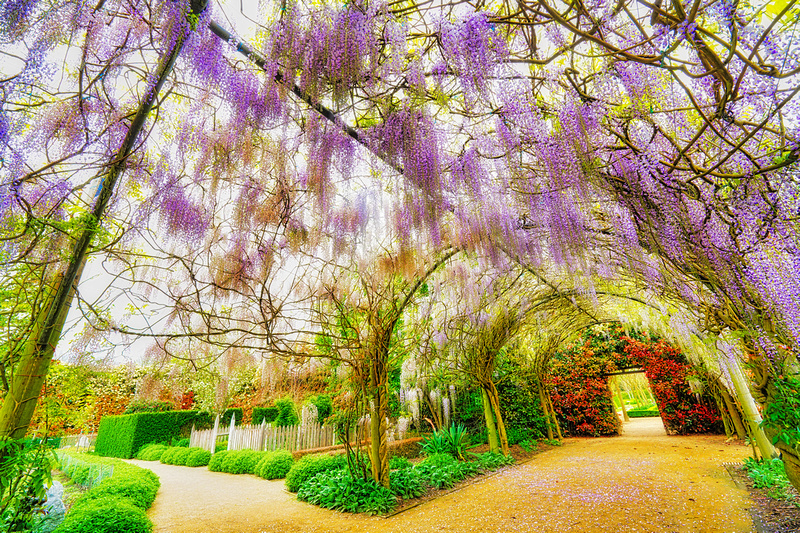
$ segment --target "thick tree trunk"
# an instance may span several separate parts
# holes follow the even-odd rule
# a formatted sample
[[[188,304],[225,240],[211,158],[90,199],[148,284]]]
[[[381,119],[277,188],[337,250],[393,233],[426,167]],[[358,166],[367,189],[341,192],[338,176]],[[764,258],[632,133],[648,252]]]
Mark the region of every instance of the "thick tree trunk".
[[[720,394],[725,406],[726,410],[733,425],[738,438],[743,439],[747,436],[747,433],[739,413],[739,409],[735,401],[721,383],[719,387]]]
[[[774,448],[766,435],[760,425],[762,420],[757,407],[750,391],[749,386],[739,366],[738,361],[734,360],[727,360],[729,373],[732,382],[742,409],[750,436],[757,446],[763,458],[772,458],[777,456]]]
[[[500,451],[499,441],[492,408],[486,390],[482,387],[481,389],[485,420],[486,424],[490,450],[491,451],[496,453]]]
[[[388,413],[388,344],[379,341],[370,361],[370,388],[372,400],[370,423],[370,455],[372,476],[375,481],[386,488],[390,488],[390,483],[388,459],[388,451],[387,428],[386,420]],[[379,338],[388,340],[388,335],[379,335]]]
[[[548,404],[543,387],[540,382],[538,390],[540,400],[540,404],[546,423],[547,438],[550,440],[554,440],[553,428],[550,413],[548,408]]]
[[[498,392],[493,382],[490,381],[486,390],[487,395],[494,413],[498,439],[499,438],[500,450],[503,455],[508,455],[508,438],[500,409],[499,396]]]

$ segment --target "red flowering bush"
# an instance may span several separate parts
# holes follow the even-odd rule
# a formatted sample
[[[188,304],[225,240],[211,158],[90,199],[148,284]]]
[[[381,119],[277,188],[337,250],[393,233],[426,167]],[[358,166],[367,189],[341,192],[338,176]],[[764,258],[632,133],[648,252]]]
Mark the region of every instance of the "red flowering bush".
[[[567,434],[594,436],[615,434],[619,423],[612,400],[607,374],[624,368],[642,367],[649,381],[667,432],[680,434],[712,432],[719,429],[720,417],[712,397],[693,394],[687,380],[692,371],[691,366],[680,351],[661,340],[626,335],[620,325],[586,331],[576,347],[559,352],[551,362],[546,385],[550,391],[555,409]]]

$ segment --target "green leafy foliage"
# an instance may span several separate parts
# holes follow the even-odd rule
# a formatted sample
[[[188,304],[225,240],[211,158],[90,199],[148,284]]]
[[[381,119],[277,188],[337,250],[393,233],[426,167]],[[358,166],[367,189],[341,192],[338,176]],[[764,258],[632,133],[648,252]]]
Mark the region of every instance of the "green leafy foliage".
[[[501,453],[493,452],[486,452],[477,456],[476,463],[480,469],[490,471],[514,463],[515,459],[511,456],[505,456]]]
[[[23,531],[31,528],[37,513],[44,501],[47,486],[51,480],[51,462],[53,458],[52,451],[45,447],[18,440],[0,440],[0,506],[0,526],[5,531]]]
[[[275,401],[275,405],[278,410],[278,415],[275,421],[275,425],[279,427],[288,426],[293,426],[299,424],[300,420],[293,400],[288,396]]]
[[[211,458],[208,464],[208,470],[214,472],[222,472],[223,463],[227,455],[232,452],[226,450],[222,450],[214,453]]]
[[[91,500],[82,503],[76,503],[67,515],[64,521],[55,529],[53,533],[150,533],[153,526],[145,511],[126,500],[109,496],[104,498]]]
[[[166,445],[153,443],[143,446],[136,455],[136,459],[148,461],[155,461],[160,460],[162,455],[168,448]]]
[[[427,484],[436,488],[449,488],[461,481],[466,477],[477,472],[477,466],[472,463],[460,462],[448,453],[438,453],[428,457],[414,468],[420,475],[422,480]]]
[[[328,417],[333,413],[333,402],[331,397],[326,394],[318,394],[320,395],[312,396],[307,401],[317,408],[318,416],[318,423],[323,424]]]
[[[777,458],[769,460],[756,460],[749,457],[744,460],[744,466],[748,475],[753,481],[754,487],[759,488],[772,489],[766,494],[775,499],[789,500],[793,499],[788,490],[792,486],[785,472],[785,468],[781,459]]]
[[[279,412],[277,407],[253,407],[252,412],[252,424],[256,425],[260,424],[265,421],[268,423],[272,423],[277,419]]]
[[[182,448],[173,447],[169,447],[160,455],[160,462],[163,464],[172,465],[176,464],[176,456]]]
[[[173,464],[179,466],[185,466],[188,458],[192,451],[188,448],[180,447],[175,447],[176,452],[172,455]]]
[[[404,469],[411,468],[413,465],[409,459],[403,456],[391,456],[389,459],[389,468],[392,470]]]
[[[174,406],[171,402],[161,401],[154,401],[136,400],[131,402],[125,410],[123,414],[132,414],[146,412],[167,412],[173,410]]]
[[[773,444],[783,443],[791,448],[796,448],[800,442],[800,380],[792,376],[781,376],[772,383],[775,391],[766,407],[764,419],[761,426],[771,429],[776,433],[773,439]]]
[[[331,470],[337,470],[347,467],[346,458],[342,455],[305,455],[293,464],[286,476],[286,488],[291,492],[297,492],[304,483],[319,473]]]
[[[294,462],[291,452],[284,450],[275,450],[277,451],[268,452],[263,456],[254,469],[254,474],[265,479],[271,480],[285,478],[292,466]]]
[[[255,467],[267,452],[262,452],[246,449],[244,450],[230,451],[225,457],[222,463],[222,471],[231,474],[252,474]]]
[[[151,532],[152,526],[144,511],[152,505],[160,484],[157,476],[153,472],[126,463],[117,459],[101,457],[94,455],[62,451],[61,454],[92,464],[113,466],[113,475],[103,480],[77,499],[61,525],[56,529],[56,533],[87,533],[92,532],[111,533],[123,532],[128,533]]]
[[[170,442],[175,438],[179,438],[182,432],[188,431],[192,424],[199,425],[207,423],[208,413],[196,411],[171,411],[165,412],[139,413],[130,415],[108,416],[102,418],[99,429],[95,449],[99,455],[123,458],[128,459],[134,457],[143,446],[150,443]]]
[[[345,512],[373,514],[384,514],[396,508],[397,501],[393,492],[377,484],[374,480],[354,477],[345,469],[338,469],[325,471],[318,473],[304,483],[298,490],[298,499],[326,508]]]
[[[425,492],[425,488],[422,476],[420,472],[413,468],[405,468],[392,472],[390,476],[390,483],[392,493],[404,499],[408,499],[417,497],[421,495]]]
[[[463,424],[452,424],[449,429],[445,430],[436,431],[431,435],[423,439],[421,443],[421,448],[424,453],[428,455],[432,455],[444,453],[450,454],[461,460],[465,460],[465,454],[470,445],[470,439],[467,430]]]
[[[631,409],[627,411],[628,416],[631,418],[658,417],[659,417],[660,413],[656,407],[652,409]]]
[[[231,419],[235,416],[235,422],[237,426],[243,424],[244,413],[242,408],[230,408],[225,410],[221,417],[220,423],[224,425],[230,425]]]
[[[210,451],[197,447],[189,448],[190,452],[186,459],[185,465],[189,467],[199,467],[208,465],[212,455]]]

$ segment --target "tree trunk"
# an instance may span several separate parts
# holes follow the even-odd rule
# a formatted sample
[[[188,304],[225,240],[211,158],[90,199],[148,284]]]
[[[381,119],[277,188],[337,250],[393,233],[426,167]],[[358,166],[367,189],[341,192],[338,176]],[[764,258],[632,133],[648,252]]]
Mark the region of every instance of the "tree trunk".
[[[553,405],[551,397],[547,391],[546,393],[546,399],[547,399],[554,426],[556,427],[557,435],[559,440],[563,439],[563,435],[560,426],[560,424],[557,418],[556,412]]]
[[[721,361],[727,361],[728,368],[730,377],[732,381],[746,421],[750,436],[757,446],[763,458],[770,458],[777,457],[775,450],[760,425],[762,420],[745,378],[741,371],[738,362],[734,359],[728,359],[723,357]]]
[[[481,389],[484,412],[490,449],[491,451],[496,453],[500,451],[498,436],[491,404],[488,397],[487,391],[482,387]]]
[[[625,422],[629,422],[630,418],[627,412],[627,410],[624,397],[622,393],[622,389],[617,385],[617,395],[620,402],[623,415],[623,419]]]
[[[493,382],[490,381],[486,392],[495,416],[495,422],[501,451],[503,455],[509,455],[507,434],[500,409],[499,399],[499,395]]]
[[[539,393],[540,403],[544,417],[546,422],[546,426],[547,436],[549,440],[553,440],[554,436],[552,427],[552,423],[550,415],[548,408],[548,404],[543,387],[540,381],[539,388]]]
[[[372,400],[370,426],[370,455],[372,476],[375,481],[386,488],[390,487],[388,456],[387,428],[386,419],[388,412],[388,344],[379,341],[370,359],[370,385]],[[389,338],[385,335],[380,335],[380,339]]]

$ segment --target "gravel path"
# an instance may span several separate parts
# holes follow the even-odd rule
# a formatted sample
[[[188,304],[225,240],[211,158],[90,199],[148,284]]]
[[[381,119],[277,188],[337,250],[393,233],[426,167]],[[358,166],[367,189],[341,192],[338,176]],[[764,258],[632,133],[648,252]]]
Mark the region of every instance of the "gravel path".
[[[213,473],[204,468],[175,467],[152,462],[130,461],[157,473],[163,483],[149,515],[155,524],[155,533],[368,532],[508,532],[513,531],[560,532],[714,532],[741,533],[755,531],[748,513],[750,501],[746,492],[736,488],[721,463],[740,461],[749,454],[749,448],[725,442],[723,436],[666,437],[659,419],[638,419],[627,425],[623,437],[566,440],[565,445],[537,455],[530,461],[387,519],[349,515],[320,509],[298,501],[283,489],[283,481],[265,481],[254,476]]]

